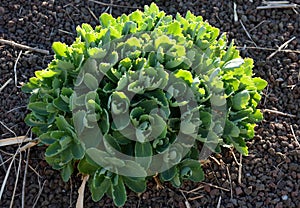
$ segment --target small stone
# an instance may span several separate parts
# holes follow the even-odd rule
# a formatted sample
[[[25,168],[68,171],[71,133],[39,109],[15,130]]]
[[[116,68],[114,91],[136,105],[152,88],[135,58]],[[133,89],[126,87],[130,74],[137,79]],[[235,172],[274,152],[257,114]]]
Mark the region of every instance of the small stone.
[[[292,58],[292,61],[297,62],[298,61],[298,57],[296,53],[289,53],[288,56],[291,60]]]
[[[6,10],[2,7],[0,7],[0,14],[1,16],[4,15],[5,11]]]
[[[297,197],[298,195],[298,191],[295,191],[291,193],[292,198],[293,197]]]
[[[281,199],[285,201],[289,198],[288,197],[287,195],[284,195],[280,198],[283,198]]]
[[[231,199],[231,201],[236,207],[238,204],[238,203],[236,199]]]
[[[257,191],[261,191],[265,190],[265,185],[263,184],[256,184],[256,189]]]
[[[282,141],[281,144],[283,147],[286,147],[290,144],[286,141]]]
[[[290,163],[289,167],[291,171],[299,171],[300,169],[300,165],[299,165],[295,163]]]
[[[250,195],[252,192],[252,186],[250,186],[246,188],[245,187],[244,192],[248,195]]]
[[[239,195],[243,194],[243,189],[242,191],[241,187],[237,187],[235,190],[237,195]]]
[[[279,82],[283,82],[284,80],[284,79],[280,77],[281,78],[277,78],[276,81]]]
[[[283,206],[282,202],[281,202],[277,204],[276,204],[275,208],[282,208]]]

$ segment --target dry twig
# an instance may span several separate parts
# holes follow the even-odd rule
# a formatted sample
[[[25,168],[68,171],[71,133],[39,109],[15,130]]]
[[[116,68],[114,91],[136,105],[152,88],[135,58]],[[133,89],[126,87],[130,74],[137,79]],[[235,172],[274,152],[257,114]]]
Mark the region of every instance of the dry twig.
[[[263,109],[260,111],[265,112],[271,113],[275,114],[289,117],[294,118],[296,118],[296,115],[294,115],[286,113],[281,112],[276,110],[267,109]]]
[[[36,208],[34,207],[36,206],[42,192],[45,184],[47,182],[45,181],[44,181],[42,186],[40,186],[40,181],[39,184],[39,191],[37,195],[34,203],[32,208]]]
[[[233,199],[233,193],[232,182],[231,177],[228,166],[227,164],[226,168],[229,179],[230,185],[230,191],[231,199]]]
[[[4,128],[6,128],[8,131],[10,131],[11,133],[14,134],[15,137],[17,137],[16,133],[3,123],[3,122],[0,121],[0,123]],[[2,140],[0,140],[1,142]],[[0,144],[1,144],[1,143]],[[1,146],[1,145],[0,145]]]
[[[214,185],[209,183],[203,182],[200,183],[213,187],[214,188],[215,188],[225,191],[229,192],[230,190],[225,188]]]
[[[262,3],[266,5],[262,6],[258,6],[256,9],[260,10],[261,9],[285,9],[290,8],[294,9],[297,8],[297,4],[291,3],[288,1],[265,1]]]
[[[292,41],[296,38],[295,36],[293,37],[284,43],[274,52],[265,59],[269,60],[271,58],[280,51],[284,48]]]
[[[231,151],[231,152],[236,163],[239,167],[238,170],[238,183],[241,184],[242,170],[242,154],[240,154],[240,161],[238,162],[236,157],[234,151]]]
[[[71,33],[71,32],[60,29],[57,30],[62,33],[63,33],[74,36],[76,34]]]
[[[32,141],[32,138],[28,138],[27,136],[18,136],[16,137],[15,137],[3,139],[0,140],[0,147],[5,146],[11,145],[18,144],[26,142]]]
[[[21,48],[19,49],[27,50],[40,53],[44,54],[49,55],[49,51],[43,49],[35,48],[21,44],[17,43],[16,42],[2,39],[0,39],[0,43],[6,44],[11,46]]]
[[[237,6],[235,2],[233,2],[233,6],[234,10],[233,8],[234,14],[234,21],[237,22],[238,21],[238,17],[236,9],[237,9]]]
[[[94,0],[88,0],[89,2],[93,2],[97,4],[104,5],[102,6],[115,7],[125,8],[138,9],[142,9],[141,7],[131,6],[118,5],[109,3],[106,3]]]
[[[236,48],[244,50],[245,49],[255,49],[260,50],[273,51],[277,51],[278,49],[271,48],[261,47],[246,47],[248,46],[244,47],[238,46]],[[300,55],[300,50],[295,50],[286,49],[278,51],[279,52],[294,53],[299,53]]]
[[[179,190],[186,193],[196,193],[197,195],[197,192],[195,191],[197,191],[204,188],[204,186],[198,186],[198,187],[188,191],[184,190]]]
[[[24,173],[22,188],[22,197],[21,195],[22,206],[21,204],[22,208],[26,207],[25,206],[25,195],[26,179],[28,167],[28,164],[30,152],[30,149],[28,149],[26,161]]]
[[[264,20],[262,21],[258,24],[249,30],[249,32],[251,32],[260,26],[264,23],[268,22],[272,22],[270,21]]]
[[[11,168],[16,156],[16,154],[14,154],[11,161],[6,173],[6,174],[2,183],[2,185],[0,191],[0,202],[1,200],[4,190],[5,187],[10,173]]]
[[[241,20],[239,21],[248,38],[253,42],[253,44],[257,47],[256,43],[254,41],[249,33]]]
[[[193,197],[189,197],[188,200],[192,201],[195,200],[200,199],[204,197],[203,195],[198,195],[200,196]]]
[[[237,164],[239,165],[238,172],[238,183],[241,184],[243,183],[241,182],[242,176],[242,156],[244,155],[240,154],[240,162]]]
[[[220,208],[221,204],[221,201],[222,197],[220,196],[218,200],[217,208]]]
[[[21,50],[15,62],[14,66],[13,70],[14,68],[14,80],[15,78],[14,82],[15,80],[15,86],[18,87],[17,84],[17,65],[22,53],[22,52]]]
[[[15,195],[15,193],[17,188],[20,172],[21,168],[22,156],[21,152],[19,152],[20,157],[17,171],[15,182],[12,196],[10,204],[10,208],[14,207],[13,206]]]
[[[214,157],[212,156],[208,156],[213,160],[215,160],[213,161],[217,163],[217,165],[221,166],[221,163]]]
[[[23,106],[16,107],[6,112],[6,114],[7,114],[18,109],[22,108],[26,108],[28,106],[25,105]]]
[[[7,80],[0,89],[0,93],[12,80],[12,78],[11,78]]]
[[[293,138],[294,136],[295,141],[298,146],[299,148],[300,146],[299,142],[294,132],[293,126],[291,125],[290,124],[290,128],[292,132]]]
[[[98,19],[94,13],[90,8],[91,7],[87,7],[88,10],[92,16],[97,22],[98,20]]]
[[[185,200],[185,202],[186,208],[191,208],[191,206],[189,202],[188,201],[188,200],[182,191],[180,191],[183,196]]]
[[[78,197],[77,199],[76,208],[84,208],[84,192],[86,184],[87,180],[88,182],[89,176],[90,175],[85,175],[82,179],[82,183],[78,191]]]
[[[0,166],[4,165],[3,166],[3,168],[6,173],[6,170],[7,172],[6,167],[1,154],[0,155],[0,164],[1,162]]]

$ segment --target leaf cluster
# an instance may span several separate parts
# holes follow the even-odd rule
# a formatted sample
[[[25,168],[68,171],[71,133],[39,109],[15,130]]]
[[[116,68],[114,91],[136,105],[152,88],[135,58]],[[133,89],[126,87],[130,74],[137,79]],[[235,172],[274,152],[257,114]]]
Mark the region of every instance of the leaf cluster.
[[[135,192],[143,192],[146,188],[146,181],[158,171],[161,181],[169,181],[176,187],[180,187],[184,180],[201,181],[204,177],[199,160],[199,142],[215,152],[219,152],[221,146],[233,146],[244,155],[248,154],[246,141],[254,136],[255,123],[262,119],[262,113],[256,108],[261,98],[261,92],[267,85],[266,81],[252,76],[253,60],[248,58],[242,59],[232,41],[228,46],[225,34],[219,34],[219,30],[211,26],[200,17],[188,12],[184,18],[178,13],[175,18],[164,13],[154,3],[145,7],[144,12],[138,10],[128,15],[124,14],[117,18],[105,13],[100,16],[100,25],[93,28],[87,23],[77,27],[78,36],[71,46],[58,42],[53,43],[55,57],[46,69],[39,71],[23,87],[23,91],[32,94],[27,108],[31,111],[24,120],[39,137],[40,143],[48,146],[45,154],[47,162],[54,168],[60,170],[63,180],[68,181],[75,168],[81,173],[90,175],[89,184],[93,200],[98,201],[106,194],[112,198],[117,206],[122,206],[126,200],[126,186]],[[120,153],[129,156],[121,159]]]

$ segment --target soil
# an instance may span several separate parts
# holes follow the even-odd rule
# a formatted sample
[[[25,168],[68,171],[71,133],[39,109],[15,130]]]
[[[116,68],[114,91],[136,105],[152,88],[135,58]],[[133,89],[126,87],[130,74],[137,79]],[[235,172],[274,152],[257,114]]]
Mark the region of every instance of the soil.
[[[163,190],[157,190],[154,180],[149,182],[146,193],[139,195],[129,191],[128,199],[124,207],[193,207],[268,207],[272,208],[291,207],[300,207],[300,77],[300,20],[299,7],[295,9],[279,9],[257,10],[256,7],[262,5],[262,1],[242,0],[236,0],[236,9],[239,20],[234,22],[234,7],[232,1],[216,0],[189,1],[171,0],[157,0],[158,6],[167,13],[174,15],[178,12],[184,15],[190,9],[194,14],[203,16],[209,23],[227,33],[229,39],[235,39],[235,44],[239,46],[243,57],[252,57],[255,62],[254,74],[268,81],[269,85],[265,90],[259,108],[264,110],[264,120],[257,125],[255,138],[248,142],[249,150],[249,157],[243,157],[241,171],[241,183],[239,183],[239,154],[225,149],[223,155],[215,155],[207,160],[203,166],[206,176],[204,183],[197,183],[187,182],[180,189],[176,189],[167,184]],[[33,76],[35,70],[44,69],[54,56],[50,45],[55,41],[60,41],[71,44],[76,36],[76,26],[86,22],[94,26],[98,23],[97,17],[103,12],[111,12],[114,17],[134,11],[133,7],[142,7],[152,1],[124,1],[118,0],[112,1],[116,6],[111,7],[87,1],[73,0],[48,1],[30,0],[12,0],[8,1],[0,0],[0,38],[14,41],[21,44],[51,51],[49,55],[23,50],[18,62],[16,61],[21,49],[4,44],[0,44],[0,87],[11,78],[12,80],[0,93],[0,139],[29,134],[30,130],[23,121],[27,112],[26,107],[28,100],[28,95],[22,93],[19,86]],[[34,147],[22,155],[22,159],[18,154],[12,166],[0,204],[4,208],[9,207],[14,195],[14,203],[11,207],[21,207],[22,201],[22,185],[28,157],[28,165],[25,186],[25,207],[75,207],[76,201],[78,195],[77,191],[81,183],[81,177],[74,175],[68,183],[63,182],[58,172],[52,169],[44,160],[44,147]],[[85,200],[85,207],[114,207],[112,200],[105,196],[100,202],[93,202],[87,190]],[[0,159],[7,161],[16,150],[15,146],[0,147]],[[9,167],[10,161],[0,166],[0,184],[4,183],[4,178]],[[265,48],[276,49],[284,43],[294,37],[284,49],[289,51],[279,51],[273,56],[269,57],[274,51]],[[20,159],[21,169],[15,195],[13,191]],[[17,83],[14,82],[15,78],[14,67],[16,62]],[[300,0],[294,0],[293,3],[300,4]]]

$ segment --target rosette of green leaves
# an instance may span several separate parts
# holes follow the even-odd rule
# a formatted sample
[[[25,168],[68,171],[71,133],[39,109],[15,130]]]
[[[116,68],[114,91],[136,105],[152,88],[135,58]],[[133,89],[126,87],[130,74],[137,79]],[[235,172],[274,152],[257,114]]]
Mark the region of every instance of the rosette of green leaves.
[[[61,170],[63,179],[67,181],[76,167],[81,174],[90,174],[89,185],[94,201],[100,200],[106,194],[112,197],[116,205],[121,206],[126,202],[125,185],[136,192],[143,192],[146,186],[147,177],[161,170],[160,177],[162,181],[169,181],[178,188],[183,180],[202,181],[204,176],[198,158],[198,142],[202,142],[214,151],[219,151],[220,146],[233,146],[242,154],[247,155],[246,140],[254,137],[254,124],[262,119],[262,113],[256,108],[261,98],[260,94],[267,84],[264,80],[252,77],[253,59],[242,59],[232,42],[228,47],[225,34],[219,35],[219,30],[211,26],[200,17],[188,12],[184,18],[179,14],[174,18],[159,10],[155,3],[145,7],[144,12],[138,10],[128,15],[124,14],[116,19],[105,13],[100,16],[100,25],[93,28],[87,24],[77,27],[78,36],[71,46],[58,42],[53,44],[55,57],[46,70],[37,71],[22,90],[31,94],[28,109],[32,111],[27,116],[25,121],[39,137],[41,143],[47,145],[46,160],[56,169]],[[129,156],[135,160],[117,158],[119,153]],[[162,163],[157,164],[152,158],[156,155],[160,156]]]

